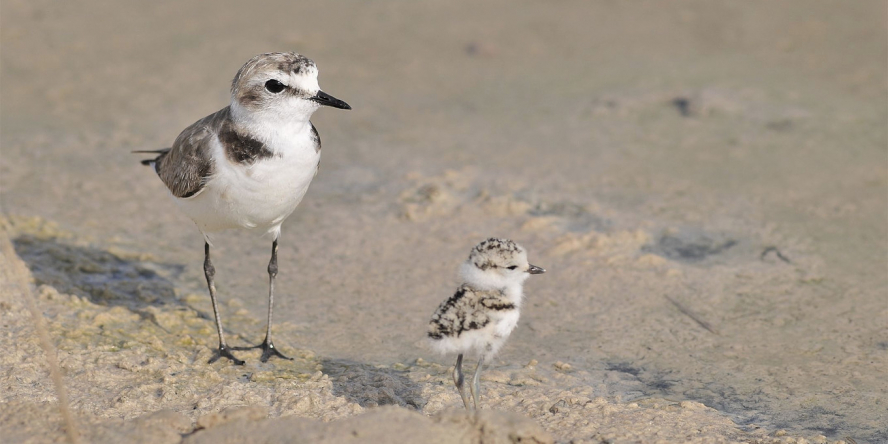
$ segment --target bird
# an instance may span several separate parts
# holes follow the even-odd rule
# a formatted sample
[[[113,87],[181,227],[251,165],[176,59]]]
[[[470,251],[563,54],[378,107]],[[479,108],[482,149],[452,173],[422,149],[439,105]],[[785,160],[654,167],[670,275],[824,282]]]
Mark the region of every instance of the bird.
[[[478,411],[480,392],[479,380],[483,365],[494,357],[517,325],[523,300],[523,283],[530,275],[545,273],[545,269],[528,263],[526,250],[510,239],[490,238],[476,245],[465,262],[461,264],[459,271],[463,282],[452,296],[442,302],[432,316],[428,326],[427,334],[432,348],[442,354],[459,353],[452,375],[454,383],[467,411],[472,411],[464,385],[464,375],[462,370],[463,354],[471,353],[479,356],[470,389],[475,411]]]
[[[318,68],[313,60],[294,52],[274,52],[255,55],[239,69],[231,84],[229,105],[201,119],[184,129],[169,148],[134,152],[157,155],[140,163],[152,167],[166,187],[173,201],[197,226],[204,238],[204,272],[211,300],[220,345],[209,363],[225,357],[237,365],[245,365],[231,351],[260,348],[262,363],[273,357],[291,360],[275,347],[272,338],[275,278],[278,272],[277,252],[282,223],[298,207],[319,169],[321,152],[320,136],[309,118],[322,106],[348,110],[351,106],[321,90],[318,83]],[[257,346],[231,348],[225,340],[214,281],[215,269],[211,260],[211,232],[240,228],[268,235],[272,239],[271,256],[267,269],[269,277],[268,314],[265,339]]]

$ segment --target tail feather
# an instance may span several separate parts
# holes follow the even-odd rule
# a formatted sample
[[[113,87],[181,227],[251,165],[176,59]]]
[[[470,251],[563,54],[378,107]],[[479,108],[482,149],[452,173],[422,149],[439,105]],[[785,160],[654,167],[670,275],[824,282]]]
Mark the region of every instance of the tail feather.
[[[156,158],[150,159],[144,159],[140,161],[141,165],[150,166],[158,161],[163,156],[170,151],[170,148],[164,148],[166,149],[152,150],[140,150],[132,151],[132,153],[147,154],[157,154]]]

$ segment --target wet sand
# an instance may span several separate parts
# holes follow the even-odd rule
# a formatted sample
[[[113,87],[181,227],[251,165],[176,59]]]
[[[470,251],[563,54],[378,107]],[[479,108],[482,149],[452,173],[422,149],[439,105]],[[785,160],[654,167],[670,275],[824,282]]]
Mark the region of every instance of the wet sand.
[[[888,35],[884,2],[795,2],[743,5],[728,2],[471,4],[309,3],[298,5],[219,3],[212,9],[189,3],[64,4],[8,1],[0,13],[0,184],[4,231],[28,269],[59,356],[77,422],[91,441],[207,439],[227,427],[278,436],[360,428],[357,439],[379,441],[387,423],[445,440],[479,440],[481,430],[519,430],[544,442],[700,442],[887,441],[888,343],[888,157]],[[299,209],[282,227],[276,344],[297,361],[262,364],[248,351],[246,368],[206,363],[215,344],[210,304],[203,284],[201,235],[167,198],[162,183],[128,151],[168,146],[183,127],[226,104],[228,83],[240,65],[255,53],[295,49],[319,63],[321,87],[355,107],[351,112],[319,111],[313,119],[324,143],[321,171]],[[424,348],[423,333],[429,314],[456,284],[455,268],[477,241],[490,236],[510,237],[527,246],[531,260],[550,272],[529,282],[523,320],[484,379],[487,429],[467,422],[452,410],[462,405],[448,378],[451,361]],[[2,294],[5,350],[0,427],[19,443],[64,440],[49,375],[15,276],[6,275]],[[217,236],[217,277],[226,328],[237,346],[262,339],[269,240],[237,232]]]

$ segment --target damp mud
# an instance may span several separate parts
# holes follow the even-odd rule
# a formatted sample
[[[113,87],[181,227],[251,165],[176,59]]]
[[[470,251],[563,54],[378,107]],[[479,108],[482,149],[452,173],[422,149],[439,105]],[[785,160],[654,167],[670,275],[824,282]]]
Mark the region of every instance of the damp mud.
[[[299,436],[306,442],[630,442],[877,443],[888,441],[888,126],[888,28],[884,2],[680,3],[497,2],[292,4],[220,2],[210,9],[200,2],[83,4],[7,1],[0,15],[0,201],[3,251],[0,266],[0,348],[0,431],[8,442],[66,442],[66,424],[28,301],[39,307],[58,360],[73,422],[83,442],[291,442]],[[167,147],[183,127],[227,104],[229,81],[244,60],[270,50],[295,50],[317,61],[324,90],[354,106],[350,112],[318,111],[313,120],[323,142],[321,168],[302,204],[283,226],[276,286],[275,345],[294,360],[259,362],[259,351],[238,351],[246,366],[208,362],[216,346],[215,326],[202,272],[203,240],[194,225],[176,209],[159,179],[129,151]],[[433,355],[423,340],[430,313],[457,287],[456,268],[478,241],[493,236],[516,239],[546,274],[529,279],[519,327],[482,375],[482,416],[468,418],[450,377],[454,358]],[[264,334],[270,239],[237,231],[213,236],[216,277],[226,335],[233,347],[257,344]]]

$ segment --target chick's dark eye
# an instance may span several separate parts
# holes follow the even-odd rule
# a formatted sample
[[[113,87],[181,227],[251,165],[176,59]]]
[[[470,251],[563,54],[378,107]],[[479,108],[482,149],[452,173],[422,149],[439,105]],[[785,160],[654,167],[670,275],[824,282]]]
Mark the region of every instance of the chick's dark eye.
[[[270,92],[275,94],[279,93],[285,89],[285,85],[280,82],[276,80],[268,80],[265,84],[265,88]]]
[[[518,267],[514,265],[512,266],[506,267],[510,270],[514,270],[518,268]]]

